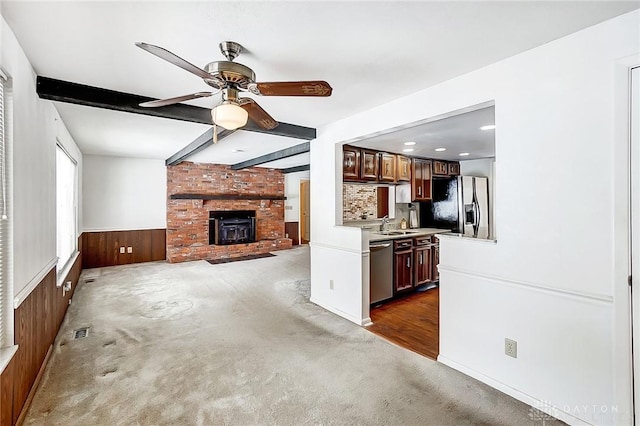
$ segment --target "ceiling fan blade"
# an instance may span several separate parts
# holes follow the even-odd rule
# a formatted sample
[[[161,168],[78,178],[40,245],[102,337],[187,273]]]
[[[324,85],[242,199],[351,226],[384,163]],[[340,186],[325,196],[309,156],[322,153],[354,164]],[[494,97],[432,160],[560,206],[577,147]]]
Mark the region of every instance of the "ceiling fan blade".
[[[149,101],[138,104],[143,107],[158,107],[170,105],[193,99],[212,96],[214,94],[211,92],[198,92],[196,93],[170,98],[159,100]]]
[[[248,98],[241,98],[240,101],[240,106],[247,111],[250,118],[254,122],[260,127],[267,130],[272,130],[278,126],[278,122],[273,119],[269,114],[252,99]]]
[[[260,82],[249,86],[249,89],[256,94],[266,96],[313,96],[326,97],[331,95],[332,91],[332,87],[325,81],[299,81],[295,82]]]
[[[142,49],[181,68],[182,68],[204,79],[211,79],[212,77],[209,73],[174,54],[166,49],[153,45],[142,42],[136,42],[135,44]]]

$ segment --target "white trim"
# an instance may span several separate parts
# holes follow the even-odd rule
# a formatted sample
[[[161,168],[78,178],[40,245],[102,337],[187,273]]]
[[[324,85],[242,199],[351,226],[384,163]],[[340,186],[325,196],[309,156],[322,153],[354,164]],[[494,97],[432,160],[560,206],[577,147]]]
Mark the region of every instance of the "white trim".
[[[9,363],[17,351],[18,349],[18,345],[13,345],[1,348],[0,349],[0,374],[2,374]]]
[[[83,229],[82,233],[87,232],[104,232],[127,231],[132,231],[155,230],[165,230],[166,232],[167,227],[165,223],[165,226],[161,227],[139,228],[125,228],[127,229],[119,228],[87,228]]]
[[[319,302],[315,298],[311,297],[309,301],[316,305],[332,313],[348,320],[360,326],[364,326],[370,324],[372,320],[368,317],[364,319],[360,319],[349,314],[336,308],[325,305]]]
[[[313,242],[309,242],[309,247],[314,247],[330,249],[361,255],[364,251],[361,249],[354,249],[346,248],[328,244],[322,243]]]
[[[456,233],[437,233],[432,235],[436,236],[439,239],[446,238],[444,239],[453,240],[479,243],[488,244],[497,244],[497,240],[493,239],[486,239],[476,238]]]
[[[440,273],[449,273],[490,280],[511,286],[523,287],[546,293],[558,294],[574,298],[585,299],[589,301],[609,304],[613,303],[613,297],[606,295],[556,288],[534,283],[517,280],[509,278],[486,274],[479,273],[467,270],[439,265],[438,269]]]
[[[61,270],[57,271],[56,282],[58,286],[61,286],[81,253],[77,250],[76,250],[65,265]]]
[[[530,406],[553,416],[571,425],[590,425],[590,424],[554,406],[550,406],[548,401],[541,401],[511,387],[501,382],[491,378],[477,371],[449,359],[439,354],[437,361],[480,381]]]
[[[47,263],[43,269],[30,280],[27,284],[14,298],[14,309],[18,308],[37,286],[57,264],[58,259],[59,258],[55,257]]]

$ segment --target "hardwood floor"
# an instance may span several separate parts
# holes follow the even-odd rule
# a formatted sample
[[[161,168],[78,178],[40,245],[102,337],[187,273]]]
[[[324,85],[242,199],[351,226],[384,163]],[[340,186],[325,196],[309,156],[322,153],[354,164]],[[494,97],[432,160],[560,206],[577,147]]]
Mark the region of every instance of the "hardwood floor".
[[[371,309],[370,316],[373,324],[366,329],[398,345],[435,360],[439,352],[439,287],[422,292],[418,292],[390,302],[385,303],[379,307]]]

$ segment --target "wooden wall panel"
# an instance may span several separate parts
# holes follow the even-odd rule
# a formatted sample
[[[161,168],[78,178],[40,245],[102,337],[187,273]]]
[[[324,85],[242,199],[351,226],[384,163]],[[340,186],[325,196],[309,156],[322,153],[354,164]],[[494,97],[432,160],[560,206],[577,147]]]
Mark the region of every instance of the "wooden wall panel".
[[[285,234],[288,235],[288,238],[292,239],[292,245],[296,245],[300,244],[299,239],[299,222],[285,222]]]
[[[56,286],[56,268],[54,267],[14,312],[14,325],[15,343],[19,347],[11,363],[11,371],[3,373],[0,385],[2,405],[0,407],[3,425],[15,424],[24,417],[28,404],[34,393],[39,375],[44,368],[48,353],[56,337],[65,315],[71,298],[78,282],[82,266],[80,254],[73,265],[62,284],[71,281],[71,290],[63,293],[63,288]],[[4,405],[4,401],[11,401],[12,405],[10,412]],[[11,420],[7,422],[5,416],[11,415]],[[11,379],[5,378],[5,374],[11,374]],[[7,379],[11,381],[11,387],[6,383]]]
[[[13,358],[7,366],[0,376],[0,425],[9,425],[13,424],[13,394],[14,372],[15,358]]]
[[[94,232],[87,232],[83,234],[82,268],[91,268],[162,260],[166,260],[166,229],[161,229],[147,230],[112,231]],[[126,253],[128,247],[132,247],[133,253]],[[120,247],[125,247],[125,253],[120,253]]]

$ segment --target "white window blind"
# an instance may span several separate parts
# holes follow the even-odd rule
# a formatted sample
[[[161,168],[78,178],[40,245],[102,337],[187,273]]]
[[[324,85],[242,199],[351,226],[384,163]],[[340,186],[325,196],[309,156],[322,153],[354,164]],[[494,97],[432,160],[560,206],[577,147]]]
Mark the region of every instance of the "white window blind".
[[[13,332],[8,328],[12,326],[11,314],[12,276],[11,272],[12,258],[12,225],[10,211],[12,196],[10,151],[7,139],[7,126],[9,119],[5,102],[6,98],[7,81],[4,75],[0,71],[0,347],[13,344],[10,340]]]
[[[57,241],[58,271],[62,271],[69,261],[77,248],[77,237],[76,226],[77,222],[76,193],[76,163],[66,151],[62,147],[58,145],[56,151],[56,180],[57,220]]]

